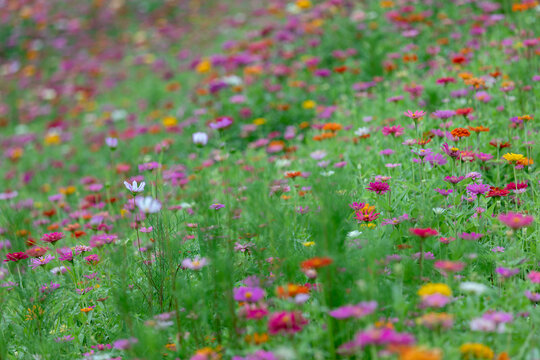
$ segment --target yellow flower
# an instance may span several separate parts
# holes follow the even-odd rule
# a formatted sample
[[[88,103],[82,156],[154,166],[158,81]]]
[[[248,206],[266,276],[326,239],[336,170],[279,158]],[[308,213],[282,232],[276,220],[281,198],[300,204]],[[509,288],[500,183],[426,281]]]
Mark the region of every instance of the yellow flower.
[[[61,143],[61,138],[59,133],[55,131],[51,131],[46,134],[44,141],[46,145],[57,145]]]
[[[380,6],[383,8],[390,8],[394,7],[394,2],[392,1],[386,0],[384,0],[380,2]]]
[[[308,247],[314,246],[315,244],[315,242],[313,241],[306,241],[308,242],[304,242],[303,245],[303,246]]]
[[[418,295],[422,297],[435,294],[441,294],[447,296],[451,296],[452,294],[451,290],[448,285],[441,283],[430,283],[423,285],[418,291]]]
[[[209,59],[203,59],[196,67],[196,71],[199,73],[205,73],[211,70],[212,65]]]
[[[523,159],[524,157],[524,155],[520,154],[508,153],[502,156],[506,160],[510,163],[517,162]]]
[[[316,106],[316,102],[312,100],[307,100],[302,103],[302,107],[305,109],[311,109],[315,107]]]
[[[164,126],[168,128],[168,127],[172,127],[176,126],[178,122],[176,118],[172,116],[168,116],[164,118],[163,118],[162,122]]]
[[[494,357],[494,353],[491,348],[487,346],[480,343],[466,343],[460,346],[460,351],[464,359],[469,359],[473,358],[480,359],[491,359]]]
[[[258,118],[253,120],[253,124],[257,125],[258,126],[262,125],[266,123],[266,119],[262,118]]]
[[[297,0],[296,2],[296,6],[301,9],[307,9],[311,7],[312,5],[310,0]]]

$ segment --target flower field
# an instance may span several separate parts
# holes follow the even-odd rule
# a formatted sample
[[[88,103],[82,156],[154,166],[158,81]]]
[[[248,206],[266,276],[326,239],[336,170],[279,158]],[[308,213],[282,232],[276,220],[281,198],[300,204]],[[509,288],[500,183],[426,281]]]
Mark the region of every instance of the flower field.
[[[140,0],[0,0],[0,340],[0,359],[40,359],[322,360],[326,359],[467,360],[540,360],[540,180],[536,164],[540,86],[540,3],[535,0],[256,0]]]

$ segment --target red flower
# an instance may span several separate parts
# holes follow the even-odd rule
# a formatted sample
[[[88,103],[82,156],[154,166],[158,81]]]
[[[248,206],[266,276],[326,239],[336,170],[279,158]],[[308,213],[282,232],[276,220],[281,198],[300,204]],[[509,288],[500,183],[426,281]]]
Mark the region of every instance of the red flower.
[[[6,259],[3,261],[5,262],[14,261],[12,262],[17,262],[20,260],[28,258],[28,255],[24,252],[16,252],[14,253],[10,253],[6,254]]]
[[[438,234],[437,230],[429,228],[413,228],[409,229],[409,231],[411,234],[419,237],[423,239],[432,236],[434,236],[438,235]]]
[[[496,187],[491,187],[491,188],[487,195],[485,195],[486,198],[493,197],[501,197],[508,196],[509,192],[509,191],[505,189],[501,189]]]
[[[316,269],[324,267],[329,265],[332,264],[333,260],[331,258],[327,257],[316,257],[306,260],[301,263],[301,268],[304,269]]]

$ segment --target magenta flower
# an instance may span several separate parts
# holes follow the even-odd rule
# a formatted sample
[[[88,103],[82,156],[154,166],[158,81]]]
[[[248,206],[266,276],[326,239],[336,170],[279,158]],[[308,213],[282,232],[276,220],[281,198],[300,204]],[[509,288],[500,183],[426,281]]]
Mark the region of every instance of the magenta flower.
[[[367,188],[366,189],[373,192],[377,193],[379,195],[385,194],[388,191],[390,191],[390,188],[388,184],[384,182],[370,182],[370,186]]]
[[[531,271],[528,273],[528,277],[531,282],[536,284],[540,284],[540,272],[535,271]]]
[[[513,269],[501,267],[499,267],[495,270],[497,274],[504,278],[509,278],[519,273],[521,271],[518,269]]]
[[[394,137],[398,137],[402,135],[404,132],[404,128],[399,125],[395,126],[384,126],[382,130],[383,135],[386,136],[393,135]]]
[[[52,232],[54,233],[44,234],[41,239],[43,242],[54,243],[60,240],[64,237],[64,234],[59,232]]]
[[[95,265],[99,263],[100,261],[100,257],[96,254],[92,254],[88,256],[83,259],[87,262],[87,264],[91,265]]]
[[[346,305],[339,308],[333,310],[329,312],[329,315],[335,318],[340,319],[344,319],[353,317],[356,318],[361,318],[366,316],[372,313],[376,310],[377,306],[377,301],[371,301],[369,302],[362,302],[358,304],[354,305]]]
[[[472,232],[470,233],[462,232],[464,233],[459,234],[459,236],[461,239],[468,240],[473,240],[471,241],[477,240],[483,237],[484,235],[484,234]]]
[[[240,287],[234,289],[234,300],[241,302],[257,302],[263,298],[264,298],[265,294],[264,290],[260,288],[256,287]]]
[[[47,255],[36,258],[31,259],[31,264],[28,266],[32,268],[32,269],[36,269],[38,267],[43,266],[47,264],[54,259],[56,258],[48,253]]]
[[[20,260],[28,258],[28,255],[24,252],[16,252],[14,253],[10,253],[6,254],[6,259],[3,261],[5,262],[14,261],[12,262],[17,262]]]
[[[415,344],[415,339],[413,335],[406,333],[399,333],[390,328],[385,327],[383,328],[371,328],[357,333],[353,341],[343,344],[338,351],[343,355],[351,355],[361,350],[365,347],[370,345],[381,346],[403,346]]]
[[[529,226],[533,222],[534,218],[531,216],[525,216],[519,213],[508,212],[508,213],[499,215],[498,218],[502,223],[515,230],[520,228]]]
[[[270,316],[268,322],[268,328],[269,334],[274,335],[279,334],[277,333],[293,334],[302,330],[302,329],[308,322],[308,320],[304,318],[300,312],[296,311],[280,311],[282,312],[272,313]]]
[[[466,178],[463,176],[455,177],[457,176],[446,176],[443,180],[446,182],[448,182],[455,185],[456,184],[460,182]]]
[[[525,295],[531,302],[535,303],[539,303],[540,301],[540,293],[534,293],[529,290],[527,290],[525,291]]]
[[[354,202],[348,205],[350,206],[350,207],[355,210],[362,210],[365,206],[367,204],[363,203]]]
[[[489,191],[491,187],[489,185],[480,183],[481,184],[473,184],[475,183],[467,185],[466,189],[470,196],[474,196],[483,194]]]

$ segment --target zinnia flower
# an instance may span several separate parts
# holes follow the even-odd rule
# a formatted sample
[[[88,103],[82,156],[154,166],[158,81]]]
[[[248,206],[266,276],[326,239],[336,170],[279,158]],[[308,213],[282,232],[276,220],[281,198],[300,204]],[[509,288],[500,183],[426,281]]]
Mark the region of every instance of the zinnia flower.
[[[508,212],[508,213],[499,215],[498,218],[502,223],[515,230],[520,228],[529,226],[533,222],[534,218],[531,216],[525,216],[519,213]]]

